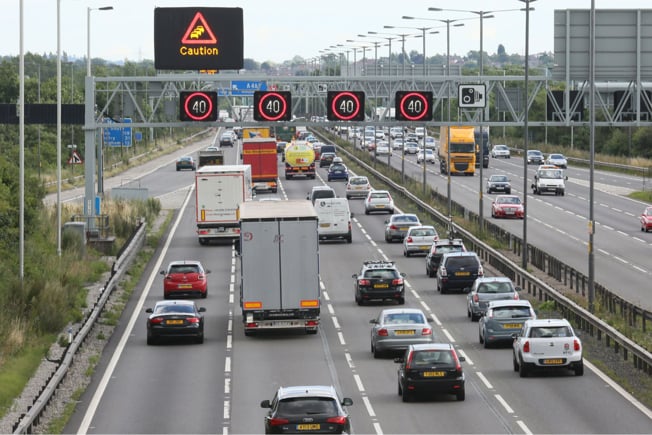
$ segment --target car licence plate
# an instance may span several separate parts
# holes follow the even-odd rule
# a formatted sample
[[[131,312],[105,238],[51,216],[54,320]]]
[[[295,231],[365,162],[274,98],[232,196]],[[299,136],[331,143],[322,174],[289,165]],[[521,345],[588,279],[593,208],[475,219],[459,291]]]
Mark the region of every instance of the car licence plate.
[[[559,365],[563,363],[563,360],[561,359],[544,359],[543,362],[543,364],[548,365]]]
[[[407,231],[408,229],[408,227],[400,227],[399,230],[402,231]]]
[[[415,333],[415,331],[413,330],[396,330],[395,333],[395,335],[414,335]]]
[[[298,425],[297,426],[297,430],[301,431],[316,430],[320,430],[320,424],[300,424]]]
[[[330,227],[330,223],[321,223],[319,226],[323,228],[327,228]]]
[[[470,272],[468,271],[457,271],[459,272],[455,272],[455,276],[470,276]]]
[[[511,209],[506,209],[506,214],[511,215],[513,215],[515,212],[515,210]]]
[[[166,320],[166,325],[181,325],[183,324],[183,320],[179,319],[168,319],[170,320]]]
[[[375,208],[385,208],[385,206],[381,204],[377,204],[379,205],[375,205]]]
[[[388,288],[389,286],[389,284],[375,284],[374,283],[373,288]]]
[[[518,329],[522,327],[522,324],[516,323],[509,323],[503,325],[503,328],[508,329]]]
[[[441,371],[426,371],[428,372],[423,372],[423,377],[443,377],[445,376],[445,372]]]
[[[421,250],[426,250],[430,249],[430,246],[424,246],[426,245],[420,247]]]
[[[178,287],[180,289],[190,289],[192,288],[192,284],[179,284]]]

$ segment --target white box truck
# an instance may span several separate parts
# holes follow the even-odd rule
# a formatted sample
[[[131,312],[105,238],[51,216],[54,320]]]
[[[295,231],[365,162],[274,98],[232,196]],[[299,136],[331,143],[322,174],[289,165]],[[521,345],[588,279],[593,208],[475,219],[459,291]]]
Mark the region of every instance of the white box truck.
[[[239,227],[238,208],[240,204],[252,199],[252,188],[251,167],[247,165],[208,165],[197,169],[195,176],[196,220],[199,243],[203,245],[213,240],[220,240],[237,239],[240,231]]]
[[[301,329],[312,335],[317,332],[320,318],[319,252],[318,217],[311,202],[306,200],[285,200],[281,201],[244,202],[240,206],[240,241],[239,248],[240,270],[240,302],[245,335],[252,335],[259,331],[273,329]]]

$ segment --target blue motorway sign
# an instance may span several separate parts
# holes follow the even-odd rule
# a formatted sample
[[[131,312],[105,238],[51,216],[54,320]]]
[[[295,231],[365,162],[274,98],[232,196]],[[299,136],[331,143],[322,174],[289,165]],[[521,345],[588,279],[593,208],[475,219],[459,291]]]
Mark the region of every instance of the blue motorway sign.
[[[103,127],[103,138],[104,146],[115,147],[128,147],[132,146],[132,127]],[[105,124],[111,124],[116,122],[111,119],[107,118],[103,120]],[[125,118],[120,121],[123,123],[131,123],[131,118]]]
[[[255,91],[263,91],[267,90],[267,85],[265,81],[231,81],[231,95],[239,96],[248,95],[254,96],[253,95]]]

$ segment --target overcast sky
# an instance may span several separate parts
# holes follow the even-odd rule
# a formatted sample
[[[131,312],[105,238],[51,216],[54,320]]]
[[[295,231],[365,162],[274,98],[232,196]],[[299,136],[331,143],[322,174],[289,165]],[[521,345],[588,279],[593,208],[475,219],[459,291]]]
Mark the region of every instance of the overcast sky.
[[[525,53],[525,13],[517,10],[525,5],[519,0],[241,0],[193,0],[0,0],[0,55],[18,55],[20,50],[20,4],[23,3],[23,51],[41,54],[57,53],[57,2],[61,5],[61,50],[70,56],[84,58],[87,51],[87,7],[113,6],[114,10],[107,11],[91,10],[91,56],[112,61],[154,59],[154,7],[239,7],[243,9],[244,23],[244,58],[281,63],[298,55],[306,59],[315,57],[331,46],[341,44],[351,47],[373,46],[372,41],[387,42],[379,37],[358,37],[369,32],[421,34],[421,30],[399,28],[386,30],[385,25],[407,27],[433,27],[441,33],[426,35],[426,51],[428,56],[446,52],[446,24],[430,20],[404,20],[403,15],[436,19],[455,19],[466,18],[464,27],[450,28],[450,54],[466,55],[470,50],[479,50],[480,32],[477,14],[455,12],[431,12],[428,8],[498,11],[512,9],[517,11],[496,12],[494,18],[484,20],[484,51],[494,54],[499,44],[503,44],[508,54]],[[535,10],[530,12],[530,53],[553,51],[553,14],[556,9],[591,9],[591,0],[537,0],[530,3]],[[595,0],[596,9],[640,9],[652,7],[651,0]],[[422,38],[406,38],[406,51],[423,51]],[[399,52],[399,39],[392,41],[392,52]],[[388,48],[380,46],[379,55],[386,56]],[[373,48],[366,56],[373,57]]]

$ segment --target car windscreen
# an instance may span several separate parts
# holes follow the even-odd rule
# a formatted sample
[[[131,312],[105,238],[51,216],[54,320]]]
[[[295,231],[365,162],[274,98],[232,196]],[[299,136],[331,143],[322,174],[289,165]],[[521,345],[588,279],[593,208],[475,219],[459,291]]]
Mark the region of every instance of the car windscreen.
[[[195,312],[194,308],[190,305],[180,305],[174,304],[176,305],[163,305],[156,307],[154,314],[171,313],[189,313],[191,314]]]
[[[330,398],[314,397],[302,397],[300,398],[296,398],[281,400],[278,405],[278,414],[285,416],[302,416],[322,414],[337,415],[338,412],[337,405],[334,399]]]

